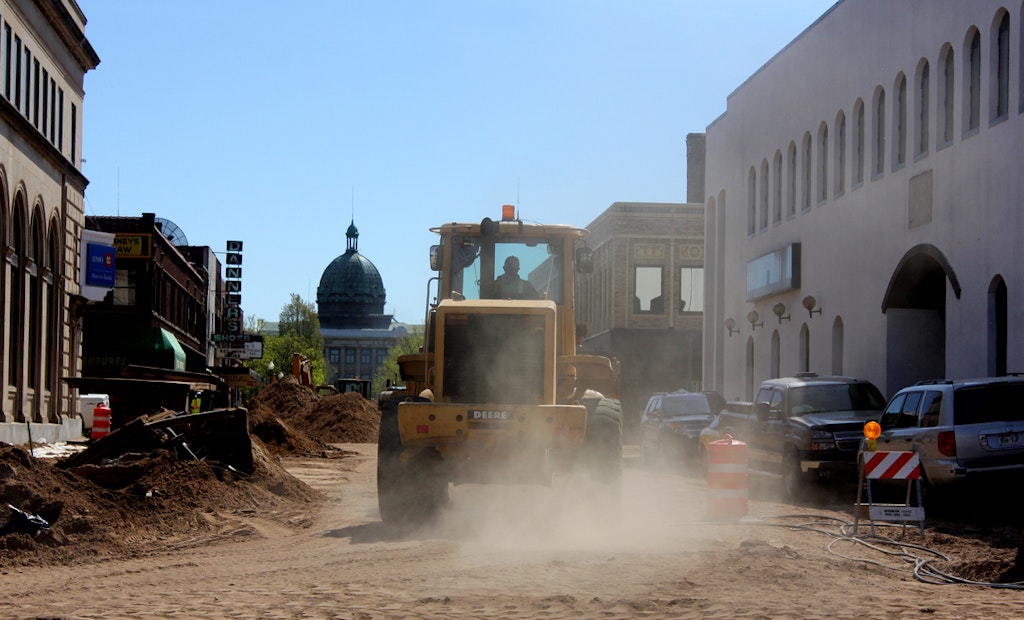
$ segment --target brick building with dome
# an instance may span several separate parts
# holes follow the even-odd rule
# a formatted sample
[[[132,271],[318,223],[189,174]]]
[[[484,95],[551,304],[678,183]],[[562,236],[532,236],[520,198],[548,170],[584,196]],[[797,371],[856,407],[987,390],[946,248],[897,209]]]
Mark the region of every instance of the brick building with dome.
[[[323,340],[328,383],[340,378],[354,378],[373,380],[377,368],[386,358],[391,348],[408,334],[406,328],[394,322],[393,315],[384,314],[386,293],[380,273],[372,262],[358,251],[358,231],[353,220],[346,232],[347,247],[344,253],[333,260],[323,272],[317,291],[317,308]]]

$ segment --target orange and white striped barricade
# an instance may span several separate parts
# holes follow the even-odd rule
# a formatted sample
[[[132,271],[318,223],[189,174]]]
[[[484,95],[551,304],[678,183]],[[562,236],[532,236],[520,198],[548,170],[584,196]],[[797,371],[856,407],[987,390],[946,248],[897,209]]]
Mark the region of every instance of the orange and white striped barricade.
[[[748,514],[748,472],[747,445],[743,442],[736,440],[730,435],[726,435],[721,439],[707,444],[707,458],[708,496],[707,515],[709,519],[721,520],[740,519]]]
[[[91,434],[91,439],[96,440],[104,437],[109,434],[111,426],[111,409],[103,403],[99,403],[93,410],[93,420]]]
[[[924,532],[924,518],[923,495],[921,489],[921,470],[919,454],[912,451],[863,451],[859,454],[861,475],[860,486],[867,490],[868,514],[871,524],[871,533],[874,534],[874,521],[897,522],[918,522],[923,536]],[[902,504],[879,504],[874,502],[871,483],[878,480],[893,481],[906,481],[906,495]],[[854,530],[856,532],[860,514],[860,490],[859,488]],[[916,486],[916,505],[911,503],[912,491]]]

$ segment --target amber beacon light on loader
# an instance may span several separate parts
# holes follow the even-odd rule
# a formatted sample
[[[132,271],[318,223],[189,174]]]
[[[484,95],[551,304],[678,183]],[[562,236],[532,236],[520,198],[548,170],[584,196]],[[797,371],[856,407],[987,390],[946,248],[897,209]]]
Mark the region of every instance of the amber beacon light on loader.
[[[449,500],[449,484],[472,483],[524,483],[551,484],[560,476],[582,483],[592,498],[617,503],[621,493],[622,441],[618,368],[608,357],[577,354],[577,334],[586,330],[575,323],[574,275],[593,270],[593,254],[583,241],[586,230],[564,225],[548,225],[521,221],[511,206],[505,205],[500,222],[486,218],[479,223],[449,223],[433,229],[441,243],[430,248],[430,266],[438,274],[429,281],[423,350],[397,359],[406,389],[381,398],[377,482],[379,510],[384,523],[412,525],[431,519]]]

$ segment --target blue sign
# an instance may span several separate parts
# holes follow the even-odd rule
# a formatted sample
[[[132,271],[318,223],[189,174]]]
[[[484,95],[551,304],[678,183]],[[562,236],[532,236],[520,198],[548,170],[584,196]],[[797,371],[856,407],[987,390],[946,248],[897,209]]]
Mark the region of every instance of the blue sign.
[[[86,285],[113,288],[115,280],[115,258],[116,254],[114,246],[97,243],[87,243],[86,264]]]

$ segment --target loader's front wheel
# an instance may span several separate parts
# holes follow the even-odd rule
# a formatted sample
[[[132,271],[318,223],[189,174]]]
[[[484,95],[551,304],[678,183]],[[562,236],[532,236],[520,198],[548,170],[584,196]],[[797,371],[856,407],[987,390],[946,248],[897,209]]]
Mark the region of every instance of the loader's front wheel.
[[[617,511],[621,501],[622,471],[622,431],[621,408],[619,401],[602,397],[593,397],[582,400],[588,411],[584,448],[584,461],[598,499],[612,512]]]
[[[398,428],[398,399],[382,402],[378,442],[377,477],[378,505],[382,520],[385,524],[404,528],[416,526],[430,520],[448,501],[448,480],[443,474],[440,456],[432,449],[422,451],[406,462],[401,459],[403,448]]]

